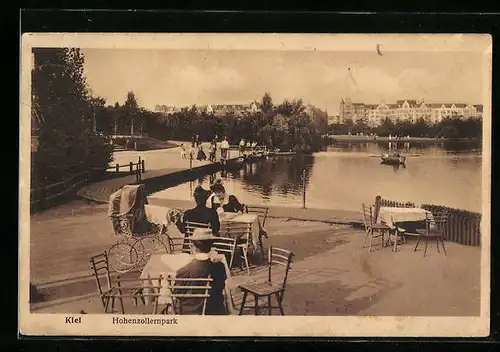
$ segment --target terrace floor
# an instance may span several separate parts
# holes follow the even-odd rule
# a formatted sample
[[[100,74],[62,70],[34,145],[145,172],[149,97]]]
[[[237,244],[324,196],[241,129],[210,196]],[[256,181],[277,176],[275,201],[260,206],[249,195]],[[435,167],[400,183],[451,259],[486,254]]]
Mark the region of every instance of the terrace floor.
[[[286,315],[302,315],[343,316],[349,315],[370,316],[480,316],[480,266],[481,248],[446,242],[448,255],[438,254],[435,244],[429,246],[427,256],[423,258],[423,245],[414,253],[414,239],[401,246],[399,252],[392,252],[390,248],[374,247],[373,253],[363,248],[364,232],[345,225],[330,225],[325,223],[271,218],[266,225],[270,238],[264,243],[294,251],[294,260],[284,298],[284,307]],[[105,212],[105,205],[69,209],[61,208],[32,216],[31,223],[31,273],[30,278],[33,283],[56,278],[65,279],[80,273],[89,274],[89,257],[104,250],[115,240],[111,234],[111,227]],[[31,311],[39,313],[102,313],[102,308],[99,297],[84,295],[79,290],[71,294],[72,299],[56,300],[32,304]],[[259,280],[267,275],[266,267],[252,267],[252,279]],[[248,280],[248,276],[243,272],[235,270],[232,285]],[[238,308],[241,300],[241,293],[236,289],[233,294]],[[95,291],[95,284],[89,280],[90,287],[85,293]],[[125,311],[130,311],[131,301]],[[251,298],[246,304],[252,305]]]

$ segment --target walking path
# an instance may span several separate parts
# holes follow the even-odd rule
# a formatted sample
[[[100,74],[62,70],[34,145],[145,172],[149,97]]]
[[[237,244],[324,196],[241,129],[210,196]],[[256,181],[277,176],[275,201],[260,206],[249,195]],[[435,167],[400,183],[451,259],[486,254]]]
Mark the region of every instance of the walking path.
[[[140,155],[145,162],[145,172],[141,174],[142,181],[146,181],[156,178],[172,175],[190,170],[190,161],[180,157],[180,149],[175,148],[142,152],[127,152],[115,153],[115,159],[114,163],[123,164],[127,164],[132,160],[136,161]],[[137,183],[135,174],[105,180],[86,185],[77,192],[77,195],[83,198],[94,201],[104,203],[108,202],[109,196],[124,185]],[[209,161],[204,161],[192,160],[192,171],[197,172],[201,172],[203,168],[214,164]],[[203,147],[206,153],[208,149],[208,144],[204,144]],[[216,160],[220,160],[220,153],[217,153]]]

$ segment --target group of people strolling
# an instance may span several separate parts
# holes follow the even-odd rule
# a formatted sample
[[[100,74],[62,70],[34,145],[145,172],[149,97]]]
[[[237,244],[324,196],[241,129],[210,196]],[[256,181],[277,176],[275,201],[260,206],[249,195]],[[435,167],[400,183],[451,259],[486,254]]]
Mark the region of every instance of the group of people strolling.
[[[252,141],[248,140],[245,142],[245,139],[242,138],[239,143],[239,154],[240,156],[244,155],[246,151],[253,152],[257,146],[257,142],[256,141],[250,142]]]
[[[189,152],[189,159],[193,160],[195,159],[199,161],[207,160],[207,155],[204,150],[203,145],[200,140],[198,135],[193,136],[191,143],[191,148]],[[218,144],[218,137],[217,134],[210,143],[208,147],[208,160],[212,162],[216,162],[216,155]],[[223,161],[227,160],[228,156],[228,151],[230,147],[226,136],[224,138],[220,144],[221,156],[221,160]],[[183,142],[179,145],[181,152],[181,159],[188,159],[187,154],[187,150]]]

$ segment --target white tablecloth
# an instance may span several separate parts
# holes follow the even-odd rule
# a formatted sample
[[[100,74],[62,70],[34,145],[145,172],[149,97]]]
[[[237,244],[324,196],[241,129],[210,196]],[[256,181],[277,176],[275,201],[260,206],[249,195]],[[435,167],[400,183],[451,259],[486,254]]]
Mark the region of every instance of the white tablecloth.
[[[169,254],[153,255],[146,264],[143,269],[140,278],[142,279],[153,278],[157,278],[161,275],[164,279],[162,285],[159,301],[160,304],[170,303],[170,291],[169,291],[166,278],[170,274],[175,275],[177,271],[195,259],[193,255],[183,253],[181,254]],[[232,280],[231,275],[225,256],[217,253],[211,253],[211,257],[217,258],[218,260],[222,261],[225,267],[227,279],[226,278],[225,289],[227,304],[230,313],[231,315],[233,309],[230,300],[230,291],[232,287]],[[144,285],[159,284],[145,280]],[[151,301],[146,296],[146,302],[148,303]]]
[[[158,224],[164,224],[167,228],[167,234],[172,238],[179,238],[184,237],[175,224],[169,222],[167,217],[170,210],[170,208],[161,206],[157,206],[148,204],[145,204],[145,210],[146,218],[151,222]]]
[[[420,208],[410,208],[388,207],[381,207],[379,214],[379,222],[383,223],[390,227],[394,228],[396,223],[405,222],[422,221],[426,221],[426,214],[430,214],[432,218],[432,213],[424,209]]]
[[[167,216],[168,214],[169,208],[161,206],[146,204],[145,207],[146,218],[150,221],[154,223],[161,224],[167,224],[168,222]]]
[[[252,240],[254,246],[258,246],[259,230],[260,230],[259,217],[257,214],[240,214],[228,212],[225,212],[219,215],[219,220],[222,227],[226,223],[231,222],[252,224]],[[146,204],[145,207],[146,216],[148,220],[155,223],[168,225],[167,232],[170,237],[183,237],[178,230],[176,226],[173,226],[168,222],[167,217],[170,208],[166,207]]]
[[[251,224],[252,237],[252,241],[255,248],[258,244],[259,233],[260,227],[259,220],[259,216],[256,214],[247,214],[227,213],[225,212],[220,215],[219,220],[220,218],[221,228],[226,223],[242,223]]]

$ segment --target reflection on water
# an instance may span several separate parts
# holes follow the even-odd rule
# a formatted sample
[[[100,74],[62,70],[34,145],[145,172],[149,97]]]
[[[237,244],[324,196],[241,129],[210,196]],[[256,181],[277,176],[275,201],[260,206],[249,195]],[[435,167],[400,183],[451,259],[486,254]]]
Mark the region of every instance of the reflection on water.
[[[192,190],[198,184],[208,187],[217,178],[222,178],[228,192],[234,194],[244,203],[302,207],[303,186],[302,173],[305,169],[305,177],[306,207],[311,208],[327,208],[332,209],[359,210],[362,203],[372,202],[377,194],[385,198],[403,201],[412,201],[418,204],[427,203],[443,205],[480,212],[481,208],[481,161],[480,148],[468,143],[456,144],[442,143],[435,145],[412,144],[397,148],[408,155],[405,166],[381,165],[379,154],[388,149],[388,143],[374,143],[354,144],[344,143],[330,146],[324,151],[311,155],[298,155],[294,157],[279,157],[245,165],[239,170],[228,172],[222,172],[158,192],[151,196],[175,199],[191,199]]]

